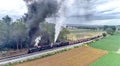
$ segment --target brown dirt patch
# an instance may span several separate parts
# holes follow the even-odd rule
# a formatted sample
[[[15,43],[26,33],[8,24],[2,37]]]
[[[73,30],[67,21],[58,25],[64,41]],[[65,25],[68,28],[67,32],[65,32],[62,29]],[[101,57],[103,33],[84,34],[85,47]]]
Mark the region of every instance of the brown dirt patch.
[[[82,47],[73,49],[62,53],[58,54],[48,57],[42,59],[38,59],[33,61],[27,62],[21,64],[15,65],[18,66],[88,66],[88,65],[96,60],[108,52],[106,51],[100,50],[86,46],[84,46]]]

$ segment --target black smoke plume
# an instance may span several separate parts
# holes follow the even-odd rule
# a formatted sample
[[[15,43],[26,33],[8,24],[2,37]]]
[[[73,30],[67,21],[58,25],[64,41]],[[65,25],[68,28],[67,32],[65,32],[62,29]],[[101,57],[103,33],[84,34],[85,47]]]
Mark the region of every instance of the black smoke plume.
[[[40,25],[40,23],[45,21],[45,18],[49,17],[56,14],[58,10],[59,6],[58,8],[58,4],[57,0],[24,0],[26,3],[28,8],[28,12],[25,16],[25,21],[27,24],[29,34],[29,38],[31,42],[36,35],[37,32],[38,34],[38,30],[40,33],[39,23]]]

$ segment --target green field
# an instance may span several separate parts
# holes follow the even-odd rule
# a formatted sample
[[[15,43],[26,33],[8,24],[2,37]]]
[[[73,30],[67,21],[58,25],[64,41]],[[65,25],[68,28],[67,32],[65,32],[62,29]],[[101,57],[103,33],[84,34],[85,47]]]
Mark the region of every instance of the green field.
[[[114,53],[109,53],[107,54],[93,63],[89,66],[120,66],[120,54]]]
[[[120,49],[120,34],[115,34],[117,35],[114,35],[104,38],[101,40],[91,44],[88,45],[95,48],[106,50],[109,51],[118,51],[116,50]]]
[[[107,52],[109,53],[105,55],[96,61],[89,65],[92,66],[120,66],[120,53],[118,53],[117,53],[119,49],[119,52],[120,52],[120,34],[116,34],[108,37],[103,38],[103,39],[90,44],[89,45],[89,46],[100,49],[105,50],[109,51]]]

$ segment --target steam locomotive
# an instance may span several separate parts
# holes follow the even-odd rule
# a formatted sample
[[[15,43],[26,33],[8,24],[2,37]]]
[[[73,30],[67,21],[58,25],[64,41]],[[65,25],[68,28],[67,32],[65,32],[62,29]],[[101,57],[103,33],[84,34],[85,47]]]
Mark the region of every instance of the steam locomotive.
[[[36,47],[28,49],[28,53],[38,52],[44,50],[55,48],[64,46],[76,44],[89,41],[92,40],[97,39],[103,36],[100,35],[98,36],[96,36],[91,38],[81,39],[74,41],[65,42],[61,42],[53,43],[52,45],[50,44],[43,44],[38,46],[40,47]]]

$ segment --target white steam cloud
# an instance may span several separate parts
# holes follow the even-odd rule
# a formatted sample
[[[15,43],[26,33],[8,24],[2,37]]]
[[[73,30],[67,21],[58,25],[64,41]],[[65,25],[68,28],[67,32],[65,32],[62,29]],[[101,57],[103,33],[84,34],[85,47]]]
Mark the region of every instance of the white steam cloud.
[[[65,0],[63,1],[62,2],[62,3],[57,15],[58,15],[58,18],[55,20],[57,21],[55,27],[55,37],[54,42],[56,42],[62,27],[66,20],[66,11],[68,10],[65,10],[69,8],[70,9],[71,8],[73,3],[74,3],[74,0]],[[69,2],[68,3],[68,1],[69,1]]]

